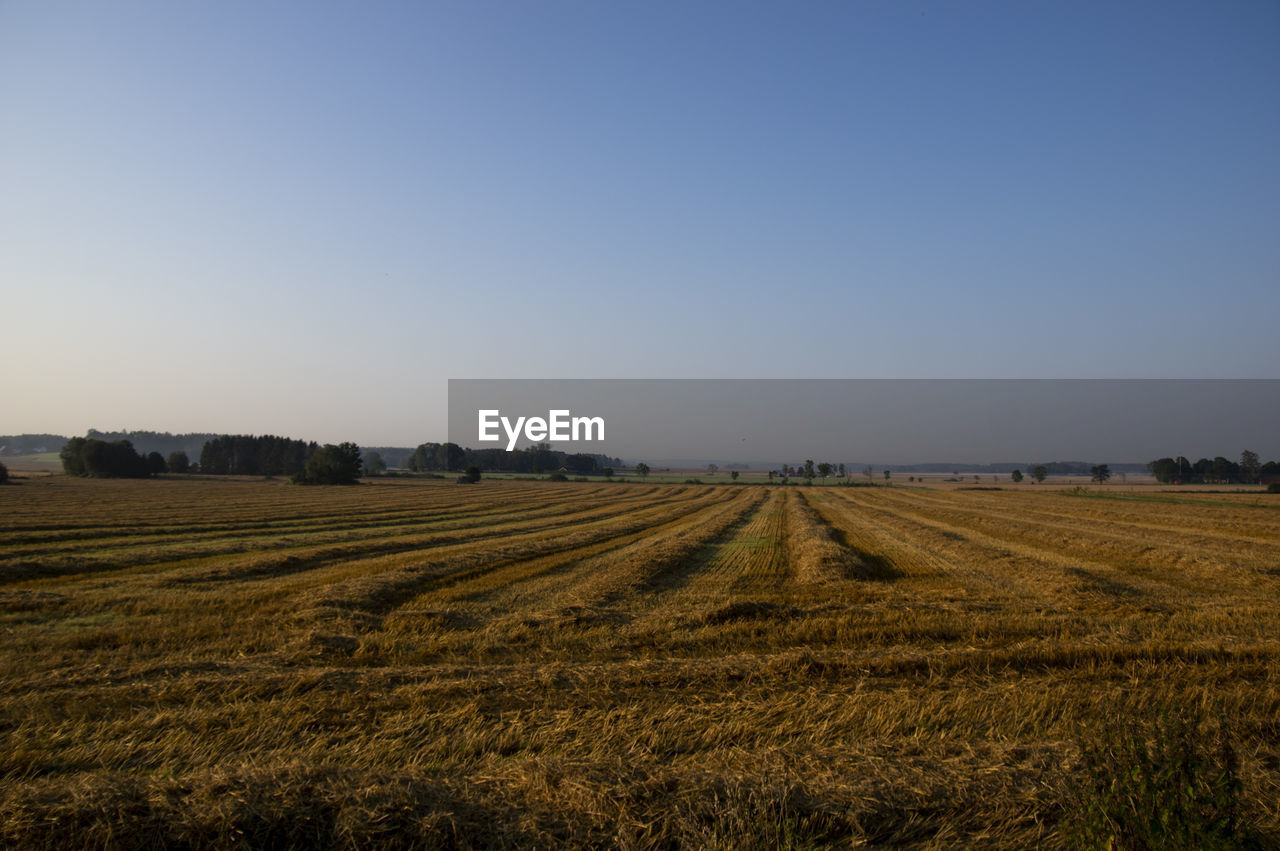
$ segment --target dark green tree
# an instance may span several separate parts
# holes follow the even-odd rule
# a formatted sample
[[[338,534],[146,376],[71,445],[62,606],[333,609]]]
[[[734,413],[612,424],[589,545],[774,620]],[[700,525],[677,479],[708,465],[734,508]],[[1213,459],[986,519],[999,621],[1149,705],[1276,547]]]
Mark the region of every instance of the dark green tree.
[[[170,473],[187,473],[190,468],[190,464],[189,459],[185,451],[178,450],[169,454],[167,461],[167,466]]]
[[[443,445],[442,450],[443,469],[447,471],[458,469],[466,462],[466,454],[464,449],[456,443],[448,442]]]
[[[65,473],[69,475],[86,475],[82,453],[86,438],[72,437],[64,444],[60,452],[60,459]]]
[[[1099,464],[1091,467],[1091,480],[1101,485],[1111,478],[1111,472],[1108,464]]]
[[[1216,456],[1213,460],[1211,473],[1213,481],[1219,483],[1227,483],[1239,481],[1241,477],[1241,471],[1238,465],[1223,456]]]
[[[307,460],[305,471],[292,477],[294,482],[305,484],[354,484],[361,475],[361,457],[359,448],[355,443],[345,442],[338,445],[327,444],[316,449]]]
[[[815,467],[813,459],[806,459],[804,463],[804,469],[803,474],[804,478],[811,480],[815,475]]]
[[[1011,474],[1011,478],[1014,483],[1019,483],[1023,480],[1024,476],[1020,469],[1015,469]]]
[[[7,468],[3,463],[0,463],[0,485],[8,481],[9,474]]]
[[[109,442],[91,438],[71,438],[64,446],[60,454],[64,471],[70,475],[101,477],[115,477],[144,478],[150,475],[147,460],[138,454],[128,439]]]
[[[1031,474],[1032,477],[1035,482],[1040,483],[1044,482],[1048,474],[1047,468],[1043,465],[1037,465],[1032,469]]]
[[[363,461],[364,473],[369,476],[379,476],[386,471],[387,466],[379,452],[369,452],[364,457]]]
[[[1259,479],[1259,475],[1261,467],[1260,459],[1257,453],[1250,450],[1245,450],[1241,453],[1239,465],[1241,477],[1242,481],[1246,483],[1257,483]]]
[[[648,465],[644,462],[640,462],[635,465],[635,473],[643,479],[649,475],[650,469]]]
[[[1166,457],[1149,462],[1147,465],[1148,470],[1159,483],[1170,483],[1180,478],[1179,471],[1179,464],[1172,458]]]
[[[825,462],[820,462],[817,466],[818,475],[824,479],[830,476],[833,470],[832,464]]]
[[[149,474],[154,475],[165,474],[168,470],[168,466],[163,456],[159,452],[153,451],[146,455],[146,461]]]

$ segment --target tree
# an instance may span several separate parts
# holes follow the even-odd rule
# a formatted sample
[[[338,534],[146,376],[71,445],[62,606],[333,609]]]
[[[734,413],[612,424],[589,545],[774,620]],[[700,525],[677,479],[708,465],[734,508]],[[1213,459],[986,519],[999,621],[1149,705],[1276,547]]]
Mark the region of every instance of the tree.
[[[873,477],[873,468],[869,465],[864,469],[863,473],[867,480],[871,481]]]
[[[1091,477],[1093,481],[1099,484],[1105,483],[1112,475],[1107,464],[1102,464],[1091,467]]]
[[[151,475],[156,475],[168,472],[167,464],[163,456],[159,452],[153,451],[146,456],[146,460],[148,471]]]
[[[1260,459],[1256,452],[1245,450],[1241,453],[1239,465],[1242,480],[1247,483],[1254,483],[1258,482],[1261,465]]]
[[[823,462],[817,465],[818,474],[821,478],[825,479],[830,476],[833,470],[831,464],[827,462]]]
[[[611,467],[607,467],[602,471],[602,475],[607,479],[613,478],[614,473],[614,469]]]
[[[1166,457],[1149,462],[1147,465],[1148,470],[1159,483],[1170,483],[1179,478],[1179,465],[1171,458]]]
[[[189,459],[185,451],[180,450],[170,453],[166,462],[169,472],[176,473],[187,473],[190,468],[190,464]]]
[[[707,471],[709,475],[714,476],[718,471],[718,465],[714,463],[709,463],[707,466]]]
[[[1212,477],[1215,482],[1222,483],[1228,483],[1239,479],[1241,474],[1238,465],[1223,456],[1217,456],[1213,459],[1212,466]]]
[[[812,480],[815,474],[815,466],[812,459],[806,459],[804,466],[804,478]]]
[[[387,466],[380,453],[373,451],[364,456],[363,460],[363,464],[365,475],[372,476],[379,476],[386,471]]]
[[[1037,465],[1032,470],[1031,475],[1035,482],[1039,483],[1043,483],[1047,477],[1048,473],[1047,468],[1043,465]]]
[[[883,476],[886,482],[890,481],[891,477],[891,470],[885,469],[883,472]]]
[[[82,438],[76,437],[67,441],[59,454],[65,471],[69,475],[104,477],[146,478],[151,474],[146,460],[134,450],[131,442],[127,440],[108,442],[92,438]]]
[[[640,462],[635,465],[635,473],[643,479],[649,475],[650,469],[648,465],[644,462]]]
[[[8,481],[8,471],[4,464],[0,462],[0,485]]]
[[[303,484],[354,484],[361,474],[362,464],[359,447],[355,443],[345,442],[338,445],[327,444],[314,450],[307,461],[304,472],[294,475],[293,482]]]
[[[443,469],[447,471],[457,469],[465,463],[466,459],[466,454],[464,449],[456,443],[448,442],[441,447]]]
[[[731,479],[735,481],[739,478],[739,471],[733,470],[731,473]]]
[[[466,469],[463,475],[459,476],[457,480],[460,483],[475,484],[481,479],[482,472],[478,466],[474,465],[470,465]]]
[[[838,465],[838,473],[841,478],[844,478],[846,475],[846,466],[843,462]]]
[[[1024,476],[1020,469],[1015,469],[1011,474],[1011,478],[1014,483],[1019,483],[1023,480]]]

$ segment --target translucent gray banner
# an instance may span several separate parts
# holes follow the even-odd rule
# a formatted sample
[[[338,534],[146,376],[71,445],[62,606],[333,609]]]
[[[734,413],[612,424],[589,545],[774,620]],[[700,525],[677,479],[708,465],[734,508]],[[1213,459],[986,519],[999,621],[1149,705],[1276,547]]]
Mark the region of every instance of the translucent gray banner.
[[[895,464],[1071,460],[1138,463],[1163,456],[1234,457],[1247,448],[1269,458],[1280,456],[1280,380],[924,380],[730,379],[450,379],[448,440],[467,448],[508,450],[546,442],[554,449],[671,464],[738,463],[763,466],[805,458]]]

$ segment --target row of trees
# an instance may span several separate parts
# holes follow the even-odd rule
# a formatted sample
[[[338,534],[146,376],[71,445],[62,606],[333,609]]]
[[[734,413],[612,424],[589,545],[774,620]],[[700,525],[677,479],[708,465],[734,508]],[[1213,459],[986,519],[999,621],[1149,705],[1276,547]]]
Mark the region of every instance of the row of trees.
[[[363,460],[360,447],[352,442],[320,445],[316,443],[270,435],[223,435],[207,441],[202,449],[199,470],[203,473],[218,475],[290,476],[294,482],[309,484],[353,484],[363,473]]]
[[[1252,484],[1268,479],[1280,478],[1280,463],[1273,461],[1262,463],[1257,453],[1246,449],[1241,454],[1239,462],[1234,462],[1223,456],[1218,456],[1213,459],[1202,458],[1192,463],[1184,456],[1161,458],[1151,462],[1147,466],[1152,475],[1161,483],[1202,483],[1225,484],[1235,483]]]
[[[246,435],[222,435],[209,440],[204,444],[200,457],[199,468],[202,473],[220,475],[291,476],[305,473],[308,460],[319,448],[316,443],[269,435],[258,436]]]
[[[145,456],[139,454],[128,440],[105,441],[100,439],[75,437],[68,440],[60,451],[60,459],[64,470],[68,475],[103,477],[144,478],[166,471],[165,459],[158,452],[152,452]]]
[[[159,452],[152,451],[144,455],[134,449],[132,442],[124,439],[111,441],[78,437],[68,439],[59,453],[64,472],[72,476],[143,478],[168,472],[184,473],[189,471],[190,466],[186,453],[181,451],[172,452],[166,460]]]
[[[460,471],[471,465],[486,470],[538,475],[561,470],[577,475],[598,475],[608,468],[622,465],[621,460],[603,455],[582,453],[570,454],[552,449],[549,444],[543,443],[509,452],[500,448],[470,449],[451,442],[445,443],[430,442],[419,445],[407,459],[406,466],[413,472],[433,472]]]
[[[354,483],[362,473],[361,450],[356,444],[324,445],[270,436],[257,437],[240,435],[217,437],[207,442],[201,454],[200,471],[215,474],[262,475],[290,474],[297,483],[332,484]],[[78,437],[67,440],[60,454],[64,471],[71,475],[105,477],[143,478],[167,472],[184,473],[192,469],[185,451],[174,451],[167,460],[154,450],[143,457],[128,440],[107,441]]]

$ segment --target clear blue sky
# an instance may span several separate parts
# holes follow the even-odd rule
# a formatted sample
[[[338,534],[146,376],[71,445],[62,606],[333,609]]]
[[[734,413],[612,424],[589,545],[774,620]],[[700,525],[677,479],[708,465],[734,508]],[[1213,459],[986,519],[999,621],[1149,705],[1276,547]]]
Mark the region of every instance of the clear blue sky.
[[[1280,340],[1280,3],[1127,3],[203,2],[0,0],[0,433],[124,428],[279,433],[316,440],[409,445],[443,436],[447,377],[1277,377]]]

